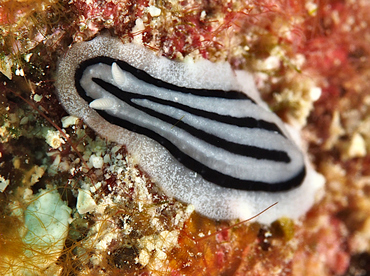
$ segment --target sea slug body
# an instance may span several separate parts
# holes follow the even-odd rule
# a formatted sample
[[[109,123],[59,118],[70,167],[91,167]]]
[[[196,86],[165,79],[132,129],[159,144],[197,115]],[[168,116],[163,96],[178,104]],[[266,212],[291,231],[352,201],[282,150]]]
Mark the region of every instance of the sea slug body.
[[[142,46],[134,44],[123,44],[119,39],[104,35],[90,41],[76,44],[60,60],[56,76],[57,95],[67,112],[82,119],[99,134],[113,141],[126,145],[128,151],[144,171],[170,196],[194,205],[196,211],[215,219],[247,219],[275,202],[280,203],[256,219],[262,223],[269,223],[282,216],[297,219],[313,205],[317,191],[323,184],[323,178],[312,169],[303,153],[293,140],[285,125],[260,99],[250,74],[243,71],[233,71],[227,62],[213,63],[206,60],[178,62],[161,57]]]

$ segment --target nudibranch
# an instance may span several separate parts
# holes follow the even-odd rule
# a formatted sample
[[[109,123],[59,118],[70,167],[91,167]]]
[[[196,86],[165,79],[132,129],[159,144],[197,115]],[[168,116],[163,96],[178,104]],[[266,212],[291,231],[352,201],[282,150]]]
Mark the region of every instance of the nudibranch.
[[[251,74],[243,71],[234,71],[227,62],[213,63],[204,59],[196,61],[188,60],[178,62],[159,56],[143,46],[131,43],[123,44],[118,38],[102,35],[88,42],[76,43],[59,61],[56,76],[57,95],[67,112],[82,119],[99,134],[111,140],[124,145],[137,163],[166,194],[186,203],[194,205],[196,211],[213,219],[246,219],[276,202],[280,203],[257,218],[260,223],[269,223],[283,216],[296,219],[306,212],[314,203],[316,191],[323,185],[323,178],[313,170],[285,125],[267,106],[260,98]]]

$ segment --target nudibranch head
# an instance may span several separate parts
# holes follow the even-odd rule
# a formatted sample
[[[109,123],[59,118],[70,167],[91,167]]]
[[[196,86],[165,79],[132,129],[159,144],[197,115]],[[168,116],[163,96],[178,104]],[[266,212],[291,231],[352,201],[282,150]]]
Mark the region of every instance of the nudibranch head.
[[[56,77],[57,94],[67,112],[81,118],[99,134],[113,141],[126,145],[128,151],[135,159],[141,168],[170,196],[194,205],[196,211],[215,219],[246,219],[278,201],[278,206],[256,218],[263,223],[269,223],[282,216],[286,216],[295,219],[305,213],[313,204],[316,192],[323,185],[323,179],[311,168],[302,152],[293,140],[285,125],[260,99],[252,78],[247,72],[233,71],[228,63],[215,63],[205,60],[181,62],[172,61],[159,56],[142,46],[134,44],[123,44],[119,39],[108,36],[99,36],[91,41],[75,44],[60,61]]]

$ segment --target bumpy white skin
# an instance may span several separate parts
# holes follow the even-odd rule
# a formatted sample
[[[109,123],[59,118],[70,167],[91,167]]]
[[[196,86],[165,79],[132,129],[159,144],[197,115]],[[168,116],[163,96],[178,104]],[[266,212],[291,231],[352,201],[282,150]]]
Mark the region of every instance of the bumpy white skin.
[[[108,123],[81,98],[76,91],[74,76],[78,64],[85,60],[99,56],[107,56],[123,60],[135,67],[145,71],[155,78],[183,87],[242,91],[252,98],[267,110],[266,104],[261,101],[250,74],[240,71],[234,72],[228,63],[212,63],[206,60],[191,62],[173,62],[163,57],[159,57],[143,47],[133,44],[124,44],[118,39],[107,36],[100,36],[91,41],[77,44],[62,58],[58,67],[56,79],[57,92],[61,102],[65,108],[70,114],[81,118],[98,133],[112,141],[126,145],[129,152],[140,166],[164,191],[167,195],[172,196],[184,202],[192,204],[198,212],[214,219],[248,219],[274,203],[279,202],[275,207],[256,218],[260,223],[268,224],[280,217],[284,216],[296,219],[305,214],[314,203],[317,190],[323,186],[324,181],[323,177],[315,172],[305,158],[307,172],[304,182],[297,188],[288,191],[280,192],[245,191],[223,188],[204,180],[201,176],[183,166],[162,146],[156,142],[144,136]],[[105,109],[110,106],[114,108],[114,101],[103,99],[92,103],[93,107]],[[119,74],[114,74],[116,83],[120,83]],[[266,174],[270,173],[266,167]]]

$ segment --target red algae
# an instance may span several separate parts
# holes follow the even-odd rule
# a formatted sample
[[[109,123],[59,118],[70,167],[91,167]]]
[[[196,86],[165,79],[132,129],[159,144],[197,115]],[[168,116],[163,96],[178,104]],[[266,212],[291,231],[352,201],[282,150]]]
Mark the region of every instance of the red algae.
[[[306,223],[306,227],[299,230],[298,236],[303,235],[299,240],[303,243],[295,253],[292,270],[293,268],[294,275],[308,275],[312,274],[321,275],[343,275],[346,271],[349,265],[350,257],[346,250],[346,244],[345,244],[347,233],[343,223],[337,219],[326,215],[320,215],[314,218],[314,223],[310,217]],[[312,222],[312,226],[308,224]]]

